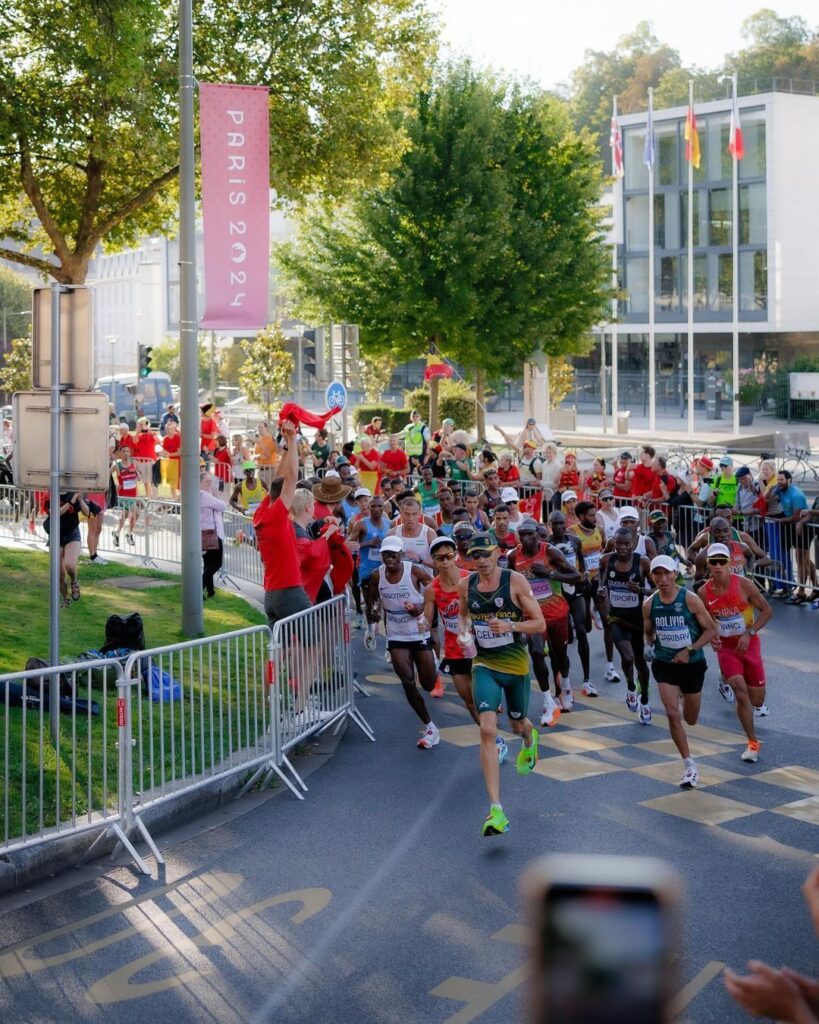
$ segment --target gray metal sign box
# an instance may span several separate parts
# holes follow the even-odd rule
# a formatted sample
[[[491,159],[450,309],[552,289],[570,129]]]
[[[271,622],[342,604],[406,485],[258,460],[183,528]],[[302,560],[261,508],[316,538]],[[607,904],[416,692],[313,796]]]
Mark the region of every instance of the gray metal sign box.
[[[94,371],[91,292],[86,288],[76,288],[60,293],[60,384],[77,391],[91,391],[94,386]],[[32,382],[35,389],[51,387],[51,311],[52,293],[50,288],[37,288],[33,292],[32,363]]]
[[[60,463],[60,490],[106,490],[109,480],[109,397],[102,392],[68,391],[61,394],[60,413],[61,452]],[[44,391],[17,392],[13,396],[13,471],[15,486],[47,490],[50,486],[50,394]]]

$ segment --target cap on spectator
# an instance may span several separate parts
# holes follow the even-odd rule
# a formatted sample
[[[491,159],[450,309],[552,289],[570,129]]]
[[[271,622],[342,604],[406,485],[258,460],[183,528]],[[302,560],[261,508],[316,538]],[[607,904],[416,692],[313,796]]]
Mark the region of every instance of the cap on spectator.
[[[501,492],[501,501],[506,504],[515,503],[519,502],[519,497],[518,493],[514,487],[504,487]]]
[[[623,521],[625,519],[630,519],[639,520],[639,512],[634,506],[622,506],[619,511],[619,521]]]
[[[742,466],[737,469],[735,476],[738,478],[751,475],[751,469],[747,466]]]
[[[609,488],[604,488],[599,491],[598,496],[600,499],[607,498],[613,498],[614,496],[613,491]]]
[[[524,448],[536,449],[538,446],[536,441],[530,440],[526,440],[522,443]]]
[[[353,497],[357,499],[361,497],[372,497],[371,491],[365,487],[360,487],[355,490]]]
[[[437,537],[430,545],[430,553],[434,555],[435,551],[440,548],[446,546],[455,549],[456,545],[455,541],[450,537],[446,536]]]
[[[214,410],[215,406],[211,403],[208,402],[201,405],[200,408],[203,415],[207,416]]]
[[[336,475],[332,478],[328,472],[320,482],[311,488],[312,493],[315,499],[323,504],[330,505],[340,502],[350,494],[351,488],[341,483],[340,478]]]
[[[130,429],[127,423],[120,422],[119,426],[119,430],[121,431],[123,430],[127,431]]]
[[[699,464],[703,466],[709,470],[713,469],[714,464],[712,460],[706,456],[702,456],[697,460]]]
[[[461,533],[473,534],[476,532],[474,526],[468,522],[463,521],[454,525],[453,530],[453,535]]]
[[[648,518],[649,522],[653,523],[667,520],[667,515],[661,509],[656,509],[651,511]]]
[[[517,525],[517,531],[518,535],[529,532],[537,532],[538,525],[536,521],[530,518],[524,518]]]
[[[345,456],[341,455],[336,460],[336,466],[349,465],[350,463],[349,459]]]
[[[385,552],[404,553],[404,545],[402,539],[397,536],[394,535],[385,537],[381,544],[380,549],[383,554]]]
[[[454,420],[451,418],[444,418],[442,422],[442,426],[445,427],[450,426],[454,427]]]
[[[707,549],[706,556],[707,558],[718,557],[722,557],[730,559],[730,551],[726,544],[718,543],[712,543]]]
[[[492,536],[487,532],[476,533],[471,541],[468,550],[468,554],[487,553],[497,550],[498,546]]]
[[[620,459],[626,459],[633,462],[633,457],[631,453],[627,451],[623,451],[620,455]]]
[[[324,479],[331,478],[335,478],[340,479],[340,474],[335,470],[331,469],[326,471],[324,475]]]
[[[677,564],[674,559],[667,555],[657,555],[652,560],[650,564],[650,571],[653,572],[657,569],[663,569],[676,574],[678,570]]]
[[[724,455],[719,461],[719,467],[728,467],[733,465],[733,460],[730,456]]]
[[[567,490],[562,493],[562,502],[567,502],[572,500],[577,501],[577,495],[575,491],[571,490]]]
[[[467,445],[462,442],[458,442],[454,444],[453,445],[453,450],[460,449],[464,450],[465,452],[467,449]]]
[[[242,467],[244,471],[256,470],[256,464],[253,460],[248,460],[242,463]]]

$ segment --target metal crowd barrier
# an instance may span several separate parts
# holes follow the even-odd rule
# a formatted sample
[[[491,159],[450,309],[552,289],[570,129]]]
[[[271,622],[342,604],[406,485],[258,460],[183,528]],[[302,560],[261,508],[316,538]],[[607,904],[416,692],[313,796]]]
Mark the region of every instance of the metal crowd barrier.
[[[84,858],[106,837],[115,837],[142,873],[150,870],[130,839],[134,832],[142,835],[158,865],[164,861],[143,820],[143,814],[157,805],[233,775],[248,774],[242,794],[260,780],[264,786],[276,775],[299,800],[307,788],[287,755],[309,737],[352,720],[372,742],[375,735],[356,707],[345,597],[341,596],[277,623],[274,630],[260,626],[130,654],[125,663],[106,659],[0,675],[0,699],[4,713],[2,774],[3,826],[0,854],[93,830],[99,832]],[[48,697],[51,680],[61,681],[61,724],[56,750],[50,743]]]
[[[351,719],[371,741],[375,740],[372,730],[355,705],[355,676],[352,665],[347,602],[345,595],[340,595],[313,608],[278,621],[273,628],[272,673],[278,684],[274,689],[278,702],[277,713],[281,739],[277,764],[286,767],[303,791],[308,789],[287,756],[291,750],[310,736],[332,728],[336,733],[347,718]]]

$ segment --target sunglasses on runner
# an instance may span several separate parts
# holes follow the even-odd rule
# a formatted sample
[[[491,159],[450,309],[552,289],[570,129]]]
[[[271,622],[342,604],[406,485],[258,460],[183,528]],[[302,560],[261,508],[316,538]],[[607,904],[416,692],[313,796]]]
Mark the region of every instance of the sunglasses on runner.
[[[728,564],[729,559],[722,557],[716,557],[712,558],[707,558],[707,565],[716,565],[723,566]]]
[[[453,561],[456,556],[453,552],[444,552],[442,553],[436,552],[432,554],[433,561]]]

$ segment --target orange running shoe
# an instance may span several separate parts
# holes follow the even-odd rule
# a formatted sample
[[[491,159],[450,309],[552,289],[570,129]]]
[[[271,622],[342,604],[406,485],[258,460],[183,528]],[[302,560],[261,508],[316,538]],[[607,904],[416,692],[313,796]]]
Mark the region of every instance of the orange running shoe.
[[[430,692],[430,696],[434,698],[442,698],[445,694],[445,684],[440,675],[439,675],[433,688]]]

